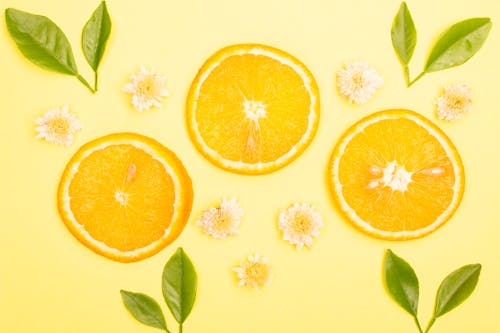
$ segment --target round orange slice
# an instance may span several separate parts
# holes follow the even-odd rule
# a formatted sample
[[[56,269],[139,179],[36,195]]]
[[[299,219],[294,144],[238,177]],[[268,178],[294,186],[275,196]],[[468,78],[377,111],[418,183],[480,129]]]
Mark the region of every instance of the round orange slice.
[[[191,211],[193,195],[191,180],[181,162],[174,153],[153,139],[135,133],[118,133],[102,137],[86,144],[79,149],[66,166],[58,190],[58,208],[63,221],[70,231],[79,241],[92,250],[108,258],[123,262],[137,261],[155,254],[177,238],[183,229]]]
[[[460,156],[449,138],[429,120],[412,111],[404,110],[386,110],[367,116],[347,130],[335,147],[330,165],[331,177],[331,187],[335,200],[340,208],[354,225],[363,231],[378,238],[393,240],[400,240],[418,238],[430,233],[445,223],[454,213],[462,199],[464,188],[464,171]]]
[[[312,140],[317,128],[319,117],[319,93],[317,85],[311,73],[302,63],[290,54],[272,47],[255,44],[243,44],[230,46],[219,50],[205,62],[191,86],[187,100],[187,124],[192,140],[199,151],[212,163],[224,169],[241,174],[263,174],[272,172],[283,167],[299,156]]]

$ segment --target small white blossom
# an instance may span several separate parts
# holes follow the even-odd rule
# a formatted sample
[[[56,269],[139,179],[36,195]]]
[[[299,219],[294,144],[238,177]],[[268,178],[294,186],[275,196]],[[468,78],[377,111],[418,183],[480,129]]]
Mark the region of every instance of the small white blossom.
[[[162,105],[161,103],[164,97],[168,96],[168,91],[165,87],[166,80],[166,76],[160,74],[152,69],[148,70],[143,66],[141,66],[140,71],[130,77],[131,81],[124,86],[124,91],[132,95],[132,104],[140,113],[144,110],[148,110],[152,107],[156,107],[160,108]]]
[[[273,277],[273,273],[267,257],[260,256],[259,254],[249,255],[245,261],[243,261],[239,267],[234,267],[233,270],[237,275],[238,280],[239,278],[238,286],[242,286],[251,287],[257,289],[261,288],[265,286],[269,286],[272,281]]]
[[[201,217],[195,224],[203,229],[204,233],[216,239],[223,239],[237,234],[244,212],[242,208],[234,197],[230,200],[223,198],[220,206],[215,208],[213,207],[208,209],[203,212]]]
[[[36,130],[37,134],[36,138],[43,139],[48,142],[68,146],[73,143],[75,133],[83,128],[82,124],[78,119],[75,114],[69,112],[69,105],[65,105],[59,108],[50,109],[45,112],[43,116],[36,119],[35,121],[37,125]]]
[[[367,102],[378,89],[382,87],[384,82],[382,77],[377,73],[375,69],[370,67],[367,62],[363,61],[353,62],[345,64],[344,68],[337,72],[337,84],[340,95],[352,102],[358,104],[363,104]]]
[[[311,205],[307,203],[296,203],[280,213],[278,227],[283,233],[283,239],[289,242],[291,245],[295,245],[297,249],[301,249],[305,245],[310,248],[313,243],[313,237],[319,237],[319,229],[323,226],[323,222],[320,213]]]
[[[470,88],[464,84],[457,84],[445,86],[441,95],[436,101],[436,115],[439,119],[449,121],[455,121],[464,117],[466,113],[470,113],[472,109],[472,94]]]

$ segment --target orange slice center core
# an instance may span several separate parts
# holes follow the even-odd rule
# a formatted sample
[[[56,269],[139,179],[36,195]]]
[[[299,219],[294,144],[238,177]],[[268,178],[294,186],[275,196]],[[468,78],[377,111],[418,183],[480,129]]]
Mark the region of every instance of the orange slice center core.
[[[413,172],[406,170],[405,166],[401,165],[396,161],[388,162],[385,168],[381,168],[375,165],[370,168],[369,174],[375,178],[368,183],[367,188],[372,189],[380,187],[390,187],[394,191],[406,192],[409,185],[412,181]],[[434,168],[429,168],[420,170],[419,173],[431,176],[438,176],[444,173],[444,169],[440,167],[436,167]]]
[[[263,102],[251,100],[245,100],[243,103],[243,111],[249,120],[255,121],[256,122],[261,118],[266,117],[267,112],[265,104]]]
[[[121,188],[116,189],[115,194],[115,200],[122,206],[127,206],[128,201],[130,194],[125,191],[125,188],[129,187],[132,184],[136,177],[137,168],[135,164],[130,164],[127,169],[127,173],[123,184]]]

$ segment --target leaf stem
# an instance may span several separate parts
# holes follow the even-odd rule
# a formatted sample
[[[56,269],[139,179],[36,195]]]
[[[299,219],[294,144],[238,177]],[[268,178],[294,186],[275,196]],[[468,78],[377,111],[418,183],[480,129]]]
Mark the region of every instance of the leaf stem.
[[[424,71],[420,73],[420,74],[407,84],[407,87],[411,87],[414,83],[424,76],[427,73]]]
[[[182,323],[179,324],[179,328],[178,332],[181,333],[183,332],[183,327]]]
[[[98,73],[97,71],[98,70],[94,71],[94,91],[97,92],[98,88]]]
[[[418,316],[414,316],[414,320],[420,333],[424,333],[417,317]]]
[[[404,75],[406,86],[409,87],[410,82],[409,75],[410,75],[408,66],[409,65],[405,64],[404,63],[403,68]]]
[[[79,81],[85,85],[92,93],[95,93],[96,89],[95,91],[86,80],[79,74],[77,74],[76,77]]]
[[[428,333],[430,329],[433,325],[436,319],[437,318],[433,317],[432,318],[428,324],[426,329],[425,332],[426,333]]]

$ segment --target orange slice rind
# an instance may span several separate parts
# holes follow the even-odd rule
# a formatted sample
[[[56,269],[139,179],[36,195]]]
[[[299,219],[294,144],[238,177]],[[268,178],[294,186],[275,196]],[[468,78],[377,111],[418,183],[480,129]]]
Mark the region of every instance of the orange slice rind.
[[[362,119],[347,130],[336,145],[330,163],[330,184],[334,200],[342,212],[353,225],[364,232],[378,238],[392,240],[402,240],[422,237],[432,232],[449,220],[459,206],[463,195],[465,180],[463,164],[457,150],[449,138],[432,122],[412,111],[406,110],[387,110],[373,114]]]
[[[192,84],[188,95],[186,108],[187,124],[191,138],[198,150],[211,162],[221,168],[240,174],[260,174],[269,173],[279,169],[291,162],[302,153],[311,141],[316,131],[319,118],[319,93],[317,85],[311,73],[299,60],[284,51],[268,46],[256,44],[242,44],[227,47],[218,51],[205,62]]]
[[[138,261],[156,253],[175,240],[183,230],[191,210],[193,195],[191,180],[181,162],[174,153],[153,139],[135,133],[118,133],[102,137],[86,144],[79,149],[66,166],[59,185],[58,194],[58,209],[63,221],[72,234],[83,244],[95,252],[114,260],[124,262]]]

